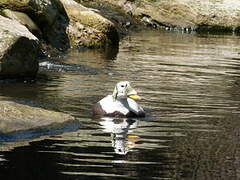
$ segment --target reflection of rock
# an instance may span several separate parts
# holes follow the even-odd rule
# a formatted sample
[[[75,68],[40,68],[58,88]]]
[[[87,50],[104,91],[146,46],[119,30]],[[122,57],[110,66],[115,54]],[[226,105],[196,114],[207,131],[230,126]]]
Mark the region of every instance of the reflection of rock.
[[[27,28],[21,24],[16,21],[0,16],[0,48],[0,78],[5,78],[5,77],[9,78],[16,77],[14,78],[27,77],[34,77],[38,70],[38,65],[37,56],[39,48],[39,43],[37,38],[29,32]]]
[[[113,146],[116,153],[119,154],[125,155],[130,149],[136,146],[135,142],[137,142],[139,138],[138,136],[134,135],[130,135],[128,134],[130,129],[136,128],[138,123],[138,120],[123,118],[116,118],[105,117],[101,118],[100,124],[104,129],[103,131],[110,133],[111,133],[112,141],[112,146]]]

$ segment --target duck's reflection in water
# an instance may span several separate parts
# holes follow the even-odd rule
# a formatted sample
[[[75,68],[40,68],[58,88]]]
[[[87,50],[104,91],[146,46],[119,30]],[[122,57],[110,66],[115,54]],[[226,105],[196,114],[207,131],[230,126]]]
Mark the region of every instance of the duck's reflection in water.
[[[99,122],[104,132],[106,132],[111,133],[111,137],[112,145],[114,149],[117,154],[125,155],[133,148],[137,145],[136,142],[139,141],[140,137],[136,135],[132,134],[133,130],[136,128],[139,121],[135,119],[123,118],[119,118],[103,117]]]

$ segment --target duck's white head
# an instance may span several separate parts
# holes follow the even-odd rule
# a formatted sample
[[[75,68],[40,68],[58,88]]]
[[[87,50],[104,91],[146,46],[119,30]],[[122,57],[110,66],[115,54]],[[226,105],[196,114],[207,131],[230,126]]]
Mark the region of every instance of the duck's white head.
[[[141,99],[138,95],[136,91],[137,90],[135,90],[131,87],[130,82],[126,81],[122,81],[117,83],[113,92],[113,96],[112,94],[114,100],[127,99],[128,97],[132,99],[137,100]]]

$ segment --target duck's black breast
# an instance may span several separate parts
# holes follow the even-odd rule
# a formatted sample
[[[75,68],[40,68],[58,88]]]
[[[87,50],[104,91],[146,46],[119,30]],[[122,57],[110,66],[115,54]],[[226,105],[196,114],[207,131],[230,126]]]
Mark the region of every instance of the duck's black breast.
[[[101,116],[108,114],[103,110],[103,109],[100,103],[99,102],[95,104],[92,106],[92,112],[94,116],[100,115]]]
[[[116,117],[120,117],[125,118],[123,117],[128,118],[133,118],[136,117],[134,118],[141,117],[145,117],[145,113],[143,113],[137,114],[131,111],[130,111],[126,114],[124,114],[119,111],[114,111],[113,113],[109,113],[105,115],[107,116]]]
[[[111,113],[108,113],[105,111],[104,110],[102,107],[100,103],[96,103],[96,104],[92,106],[92,110],[93,116],[101,116],[116,117],[126,117],[126,115],[125,115],[119,111],[115,111]]]

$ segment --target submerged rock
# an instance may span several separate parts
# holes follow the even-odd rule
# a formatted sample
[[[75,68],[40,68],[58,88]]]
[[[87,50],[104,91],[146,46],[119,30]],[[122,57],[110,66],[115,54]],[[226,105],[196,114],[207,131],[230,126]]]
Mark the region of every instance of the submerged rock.
[[[0,16],[0,25],[1,23],[0,30],[0,78],[30,78],[35,77],[38,70],[38,64],[37,57],[39,49],[39,41],[34,35],[29,32],[27,28],[18,22],[14,20],[9,19],[2,16]]]
[[[65,124],[74,121],[74,117],[64,113],[45,110],[40,108],[32,107],[26,105],[18,104],[13,102],[7,101],[1,101],[0,106],[0,134],[10,133],[22,131],[32,130],[42,128],[52,128],[61,127]]]

